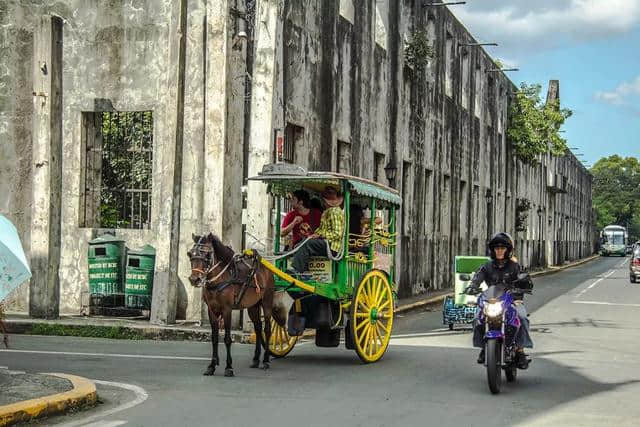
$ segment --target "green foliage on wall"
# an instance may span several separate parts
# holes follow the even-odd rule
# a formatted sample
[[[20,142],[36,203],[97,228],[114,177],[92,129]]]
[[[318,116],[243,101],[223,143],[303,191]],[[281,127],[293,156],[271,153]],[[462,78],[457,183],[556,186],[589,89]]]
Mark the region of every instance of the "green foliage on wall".
[[[636,240],[640,239],[640,160],[633,157],[624,158],[616,155],[599,159],[591,170],[593,177],[593,202],[597,217],[597,225],[600,229],[613,224],[627,227],[629,234]]]
[[[531,208],[531,204],[530,199],[522,198],[517,199],[516,212],[516,220],[515,227],[516,231],[527,231],[527,223],[529,212]]]
[[[529,85],[522,82],[520,89],[515,93],[515,97],[509,107],[509,123],[507,132],[508,138],[518,158],[527,164],[535,164],[539,162],[538,155],[549,153],[555,156],[563,156],[567,149],[566,140],[560,137],[559,129],[572,114],[572,110],[560,108],[559,101],[543,103],[541,97],[541,86],[536,84]]]
[[[427,31],[421,30],[413,33],[411,41],[406,44],[405,49],[405,59],[408,64],[417,70],[422,69],[427,66],[429,61],[435,57],[435,51],[432,43],[429,39]]]

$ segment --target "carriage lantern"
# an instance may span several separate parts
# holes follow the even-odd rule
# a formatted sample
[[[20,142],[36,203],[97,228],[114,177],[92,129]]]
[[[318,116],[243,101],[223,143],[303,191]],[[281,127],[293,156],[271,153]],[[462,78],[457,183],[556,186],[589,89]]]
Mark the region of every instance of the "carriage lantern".
[[[384,169],[386,177],[391,187],[395,187],[395,182],[397,170],[397,168],[394,163],[390,161]]]

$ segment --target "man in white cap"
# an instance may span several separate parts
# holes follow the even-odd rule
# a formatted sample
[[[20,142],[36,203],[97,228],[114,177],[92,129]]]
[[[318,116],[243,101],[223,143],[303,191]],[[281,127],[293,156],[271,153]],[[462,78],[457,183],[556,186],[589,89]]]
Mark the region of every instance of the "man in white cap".
[[[301,273],[307,270],[307,264],[310,257],[315,255],[322,256],[327,256],[327,242],[333,254],[339,252],[343,243],[343,238],[345,222],[344,214],[341,206],[343,198],[334,187],[326,186],[322,194],[322,198],[326,208],[321,217],[320,225],[315,232],[294,255],[293,260],[293,267],[297,273]]]

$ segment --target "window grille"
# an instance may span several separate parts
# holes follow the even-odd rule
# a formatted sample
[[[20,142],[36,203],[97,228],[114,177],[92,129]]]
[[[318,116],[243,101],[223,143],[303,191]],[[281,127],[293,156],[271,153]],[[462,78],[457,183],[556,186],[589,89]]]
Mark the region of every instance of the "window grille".
[[[345,174],[351,174],[351,144],[344,141],[338,140],[337,143],[338,152],[337,159],[337,172]]]
[[[376,182],[381,182],[380,180],[385,177],[384,170],[384,165],[385,155],[381,153],[374,152],[374,157],[373,180]]]
[[[146,229],[150,228],[153,148],[153,113],[149,110],[135,112],[93,112],[83,113],[83,157],[82,168],[84,191],[81,197],[80,222],[81,227]]]
[[[282,156],[282,161],[289,163],[295,163],[295,146],[303,143],[304,133],[304,128],[290,123],[288,123],[285,129],[285,135]]]

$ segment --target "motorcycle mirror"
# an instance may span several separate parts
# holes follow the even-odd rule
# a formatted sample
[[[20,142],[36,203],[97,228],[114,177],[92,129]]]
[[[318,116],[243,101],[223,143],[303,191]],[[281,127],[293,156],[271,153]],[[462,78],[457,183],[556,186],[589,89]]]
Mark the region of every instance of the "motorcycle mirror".
[[[461,281],[471,281],[471,275],[467,274],[460,274],[460,276],[459,277]]]

